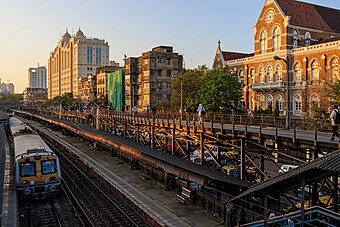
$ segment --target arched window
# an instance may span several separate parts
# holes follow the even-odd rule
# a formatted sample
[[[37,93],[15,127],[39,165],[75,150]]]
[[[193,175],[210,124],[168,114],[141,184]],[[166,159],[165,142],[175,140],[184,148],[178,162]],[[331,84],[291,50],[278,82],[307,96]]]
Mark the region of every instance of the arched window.
[[[306,32],[305,35],[305,46],[310,46],[311,42],[311,34],[308,32]]]
[[[298,31],[297,30],[293,30],[293,48],[297,48],[298,46]]]
[[[259,70],[259,73],[260,83],[265,83],[266,82],[265,79],[266,81],[264,69],[262,66]]]
[[[239,80],[240,83],[244,84],[244,73],[243,69],[241,69],[238,74]]]
[[[294,81],[301,81],[301,65],[302,64],[298,63],[296,65],[295,63],[294,70]]]
[[[273,71],[271,66],[270,65],[267,69],[267,80],[269,83],[273,82]]]
[[[256,83],[255,78],[255,74],[254,69],[251,69],[250,74],[251,79],[251,83],[254,84]]]
[[[267,35],[266,31],[262,31],[260,35],[260,53],[265,53],[267,48]]]
[[[314,80],[319,80],[320,69],[319,68],[319,62],[316,60],[312,62],[311,73],[311,78],[312,82]]]
[[[294,111],[297,112],[301,112],[302,110],[302,98],[300,94],[297,94],[295,95],[293,101],[294,99]]]
[[[275,79],[277,82],[281,82],[282,80],[282,67],[279,63],[277,66],[276,64],[275,71]]]
[[[272,37],[273,44],[273,50],[276,51],[274,50],[279,50],[281,45],[281,32],[279,27],[277,26],[276,26],[273,31],[273,39]]]
[[[259,105],[261,109],[266,109],[266,100],[264,95],[261,95],[259,99],[260,102]]]
[[[273,109],[273,96],[271,95],[267,95],[267,100],[266,107],[269,108]]]
[[[333,81],[339,80],[340,78],[339,60],[338,58],[334,58],[331,62],[331,77]]]
[[[282,111],[282,95],[278,94],[280,95],[276,95],[275,98],[275,107],[277,104],[279,111]]]

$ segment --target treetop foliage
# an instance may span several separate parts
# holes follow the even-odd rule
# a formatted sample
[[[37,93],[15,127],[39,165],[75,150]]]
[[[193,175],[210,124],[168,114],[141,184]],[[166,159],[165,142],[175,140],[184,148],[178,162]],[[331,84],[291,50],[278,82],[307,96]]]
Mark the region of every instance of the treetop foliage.
[[[240,83],[237,76],[226,71],[215,69],[210,70],[204,65],[195,69],[187,71],[173,80],[172,87],[172,106],[175,110],[180,108],[181,87],[181,81],[183,86],[183,107],[185,110],[187,106],[190,106],[192,110],[200,103],[204,106],[207,111],[217,112],[222,111],[227,111],[233,109],[241,108],[242,92],[243,84]]]

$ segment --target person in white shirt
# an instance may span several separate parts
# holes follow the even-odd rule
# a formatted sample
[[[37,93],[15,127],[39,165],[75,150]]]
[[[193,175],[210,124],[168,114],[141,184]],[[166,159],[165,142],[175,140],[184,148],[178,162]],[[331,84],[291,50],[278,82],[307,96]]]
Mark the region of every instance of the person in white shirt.
[[[205,113],[205,108],[201,105],[203,104],[199,104],[199,106],[197,110],[198,116],[199,116],[199,120],[200,124],[203,124],[203,116]]]
[[[338,127],[338,123],[336,121],[336,117],[339,112],[338,107],[338,105],[334,105],[334,108],[330,116],[332,128],[332,131],[333,133],[331,138],[330,141],[334,141],[335,136],[337,136],[339,139]]]

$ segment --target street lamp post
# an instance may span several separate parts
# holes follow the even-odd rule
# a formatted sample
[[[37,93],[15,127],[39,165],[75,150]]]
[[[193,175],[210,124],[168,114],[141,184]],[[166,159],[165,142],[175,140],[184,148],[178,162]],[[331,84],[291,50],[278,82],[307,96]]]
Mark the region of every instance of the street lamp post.
[[[181,106],[180,110],[181,114],[180,115],[182,120],[183,114],[183,78],[179,77],[181,84]]]
[[[289,102],[290,98],[289,93],[289,66],[288,57],[287,55],[287,59],[284,59],[276,55],[274,56],[274,60],[280,60],[284,62],[285,62],[286,66],[286,82],[286,103],[287,101],[286,116],[285,127],[288,131],[290,127],[289,108]]]

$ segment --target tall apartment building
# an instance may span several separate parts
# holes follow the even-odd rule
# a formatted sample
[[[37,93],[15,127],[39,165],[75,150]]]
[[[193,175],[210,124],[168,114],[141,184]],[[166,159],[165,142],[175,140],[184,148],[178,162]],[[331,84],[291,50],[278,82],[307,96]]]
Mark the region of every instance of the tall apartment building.
[[[45,66],[41,66],[37,65],[39,66],[35,68],[31,67],[28,70],[28,87],[31,88],[41,88],[46,89],[47,87],[47,70]]]
[[[258,109],[266,109],[277,105],[280,111],[280,115],[287,115],[299,118],[310,113],[313,106],[330,108],[330,101],[324,91],[324,85],[340,78],[340,23],[334,23],[340,20],[340,10],[293,0],[266,0],[261,13],[253,29],[254,33],[254,53],[249,54],[221,51],[220,41],[218,45],[213,65],[217,68],[226,68],[231,72],[237,74],[244,83],[244,98],[246,108],[251,110]]]
[[[173,52],[173,47],[165,46],[159,46],[152,49],[151,51],[143,52],[141,56],[137,57],[130,57],[125,59],[125,109],[131,111],[133,107],[137,105],[139,110],[146,110],[147,106],[155,106],[159,108],[169,106],[171,98],[171,82],[173,78],[178,76],[183,70],[183,56]]]
[[[74,97],[78,97],[78,92],[79,80],[86,78],[90,75],[95,76],[96,74],[96,67],[105,66],[109,64],[109,43],[102,39],[86,37],[80,29],[72,37],[67,31],[60,39],[56,48],[50,54],[48,62],[49,82],[48,80],[49,88],[49,98],[50,98],[67,93],[72,92]]]

